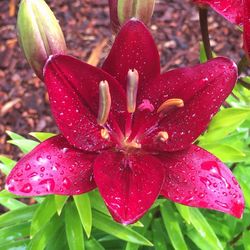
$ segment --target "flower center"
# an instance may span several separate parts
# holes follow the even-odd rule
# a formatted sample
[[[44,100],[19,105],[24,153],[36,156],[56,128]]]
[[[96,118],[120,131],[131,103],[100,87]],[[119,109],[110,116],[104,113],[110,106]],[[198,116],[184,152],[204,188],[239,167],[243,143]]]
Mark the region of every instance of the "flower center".
[[[100,132],[103,139],[107,140],[111,139],[117,143],[119,149],[125,151],[139,149],[141,148],[140,140],[144,136],[140,134],[142,133],[138,133],[138,136],[134,136],[133,139],[129,139],[132,132],[132,127],[133,117],[136,110],[140,111],[144,111],[146,110],[153,113],[155,109],[148,99],[144,99],[142,103],[137,107],[137,96],[139,80],[139,75],[137,69],[129,69],[127,76],[127,89],[126,93],[127,103],[127,113],[125,119],[125,130],[123,133],[116,121],[112,120],[112,127],[108,121],[111,105],[111,97],[108,82],[104,80],[99,83],[99,108],[98,113],[97,122],[102,128]],[[167,112],[174,108],[180,108],[184,106],[183,100],[178,98],[171,98],[173,99],[168,99],[161,104],[157,110],[156,114],[151,114],[158,116],[157,122],[164,118]],[[155,136],[155,140],[162,143],[166,143],[169,138],[169,134],[165,131],[161,131]],[[143,135],[145,136],[153,132],[157,126],[152,126],[153,130],[144,131]]]

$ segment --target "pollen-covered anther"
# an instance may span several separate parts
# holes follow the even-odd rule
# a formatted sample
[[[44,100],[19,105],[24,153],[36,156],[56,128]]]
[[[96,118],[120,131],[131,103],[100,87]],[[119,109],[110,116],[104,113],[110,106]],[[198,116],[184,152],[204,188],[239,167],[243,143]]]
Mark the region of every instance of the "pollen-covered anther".
[[[167,100],[163,103],[162,103],[160,107],[158,108],[157,113],[164,112],[168,110],[173,107],[177,107],[179,108],[184,107],[184,101],[182,99],[174,98],[173,99],[169,99]]]
[[[108,119],[109,113],[110,113],[111,103],[111,97],[109,89],[109,85],[107,81],[101,81],[99,84],[99,105],[98,116],[97,121],[100,126],[104,125]]]
[[[136,103],[138,87],[139,77],[138,71],[135,69],[131,70],[131,68],[128,72],[127,79],[127,111],[130,113],[134,113],[136,108]]]
[[[159,132],[157,136],[157,140],[161,142],[166,142],[168,140],[169,136],[167,132],[166,131],[163,131]]]
[[[102,130],[101,128],[101,137],[106,140],[108,140],[110,138],[109,133],[107,129],[103,128]]]

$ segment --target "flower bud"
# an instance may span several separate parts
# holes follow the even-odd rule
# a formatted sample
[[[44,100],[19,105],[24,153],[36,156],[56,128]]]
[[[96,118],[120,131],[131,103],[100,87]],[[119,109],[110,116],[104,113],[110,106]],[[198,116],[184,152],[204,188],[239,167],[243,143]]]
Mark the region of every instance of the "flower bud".
[[[121,25],[123,25],[125,22],[134,17],[147,24],[149,23],[153,13],[155,2],[155,0],[109,0],[111,24],[114,31],[117,32]]]
[[[64,54],[66,50],[66,46],[63,34],[58,22],[53,13],[45,2],[44,0],[22,0],[20,6],[18,14],[17,26],[18,32],[18,39],[26,58],[30,65],[34,70],[36,74],[39,78],[43,80],[43,68],[46,62],[50,55],[59,54]]]

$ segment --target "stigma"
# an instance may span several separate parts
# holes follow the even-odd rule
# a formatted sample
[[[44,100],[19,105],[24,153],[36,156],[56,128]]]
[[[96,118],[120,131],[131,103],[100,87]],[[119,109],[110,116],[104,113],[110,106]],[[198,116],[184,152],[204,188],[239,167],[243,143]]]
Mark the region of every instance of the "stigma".
[[[127,77],[127,109],[128,113],[134,113],[136,108],[136,103],[138,87],[139,79],[139,75],[137,70],[135,69],[131,70],[131,68],[128,72]]]
[[[175,98],[171,98],[173,99],[169,99],[162,103],[159,108],[158,107],[157,113],[162,113],[162,112],[164,113],[170,109],[171,108],[175,107],[179,108],[184,107],[184,101],[181,99]]]
[[[101,81],[99,84],[99,108],[98,112],[97,123],[102,126],[107,122],[110,111],[111,105],[111,97],[109,87],[109,85],[107,81]]]

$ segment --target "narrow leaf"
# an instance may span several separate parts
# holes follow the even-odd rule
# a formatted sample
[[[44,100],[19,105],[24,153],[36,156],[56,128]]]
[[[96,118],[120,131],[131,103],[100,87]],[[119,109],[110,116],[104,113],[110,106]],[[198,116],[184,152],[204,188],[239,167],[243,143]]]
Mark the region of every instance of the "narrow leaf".
[[[24,153],[28,153],[34,149],[38,144],[39,146],[39,142],[33,141],[34,140],[24,139],[16,139],[14,140],[8,140],[8,143],[15,145]]]
[[[69,197],[68,196],[56,195],[54,197],[55,201],[56,209],[59,216],[60,216],[61,213],[64,206],[66,202]]]
[[[167,205],[165,204],[160,206],[160,209],[165,227],[167,231],[172,244],[175,250],[188,250],[186,243],[185,243],[183,235],[178,221],[175,216],[174,211],[170,205],[171,204]]]
[[[135,231],[130,228],[117,223],[107,216],[101,213],[96,211],[92,211],[93,213],[93,226],[102,231],[112,235],[116,237],[125,241],[126,241],[142,245],[152,246],[152,243]]]
[[[86,233],[88,238],[89,238],[91,234],[92,222],[92,216],[91,205],[90,200],[88,194],[81,194],[83,195],[78,195],[74,196],[74,200],[80,217],[82,225]]]
[[[52,196],[47,196],[44,200],[39,206],[34,215],[32,219],[31,227],[30,231],[31,237],[34,237],[35,234],[39,232],[42,227],[47,224],[56,212],[56,208],[54,198],[54,196],[50,195]]]
[[[29,133],[30,135],[42,142],[42,141],[46,141],[45,140],[50,138],[56,135],[57,134],[52,133],[40,132],[33,132]]]
[[[69,203],[66,205],[65,212],[65,218],[66,234],[68,242],[69,249],[72,250],[83,250],[85,249],[84,242],[83,231],[79,216],[76,208],[74,204],[75,203]]]

